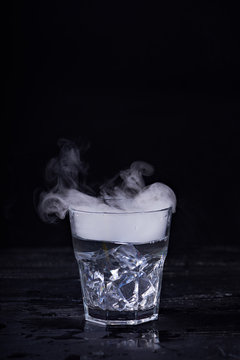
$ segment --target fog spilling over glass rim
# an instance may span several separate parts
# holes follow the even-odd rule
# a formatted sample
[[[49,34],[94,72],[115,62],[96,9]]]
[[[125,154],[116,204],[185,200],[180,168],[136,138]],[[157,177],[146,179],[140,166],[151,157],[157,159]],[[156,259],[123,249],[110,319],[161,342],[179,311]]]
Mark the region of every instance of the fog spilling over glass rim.
[[[136,161],[132,163],[129,168],[122,170],[111,179],[99,186],[96,192],[88,184],[86,178],[87,167],[83,162],[80,155],[80,149],[73,143],[63,139],[59,144],[60,146],[60,152],[58,156],[50,160],[46,168],[46,179],[50,185],[47,191],[43,191],[40,195],[39,200],[38,211],[41,218],[47,222],[54,222],[57,218],[64,219],[68,212],[77,212],[79,217],[78,222],[90,229],[89,219],[85,219],[84,214],[91,215],[92,223],[92,228],[96,227],[101,233],[100,228],[105,227],[98,224],[100,215],[105,215],[104,222],[109,229],[113,227],[106,219],[112,215],[121,215],[125,220],[125,224],[121,219],[122,227],[128,222],[127,217],[130,216],[132,221],[137,223],[135,228],[141,227],[139,223],[141,214],[145,214],[144,220],[146,228],[157,227],[157,219],[153,221],[154,217],[161,216],[160,214],[164,214],[164,210],[173,213],[176,211],[176,196],[172,189],[164,183],[158,182],[146,185],[144,178],[153,174],[154,170],[152,165],[143,161]],[[123,229],[119,229],[119,234],[123,233]],[[119,228],[117,221],[115,226]],[[93,229],[91,229],[90,233],[93,234]]]

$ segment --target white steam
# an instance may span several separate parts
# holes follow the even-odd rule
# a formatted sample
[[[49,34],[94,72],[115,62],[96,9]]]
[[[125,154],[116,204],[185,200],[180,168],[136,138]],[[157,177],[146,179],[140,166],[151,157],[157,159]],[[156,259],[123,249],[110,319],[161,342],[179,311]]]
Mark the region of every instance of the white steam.
[[[129,235],[132,227],[138,230],[138,241],[153,240],[156,232],[160,230],[159,226],[166,227],[165,220],[166,216],[159,213],[153,213],[153,211],[169,208],[175,213],[176,205],[176,198],[174,193],[167,185],[158,182],[145,187],[143,176],[151,176],[154,170],[152,166],[146,162],[138,161],[131,164],[130,168],[121,172],[107,183],[101,186],[99,196],[89,195],[93,192],[84,182],[87,168],[81,159],[79,147],[67,140],[62,140],[59,142],[60,148],[60,152],[58,157],[52,159],[48,164],[46,170],[46,180],[50,186],[50,190],[41,194],[38,209],[40,217],[45,221],[52,222],[58,218],[63,219],[70,209],[93,213],[89,218],[89,213],[81,214],[76,223],[76,217],[74,220],[74,231],[76,235],[90,239],[102,240],[109,241],[113,240],[128,241],[134,241],[134,236]],[[113,219],[113,217],[109,218],[110,213],[119,213],[120,217]],[[140,213],[145,212],[144,224]],[[127,216],[131,212],[131,217]],[[106,220],[107,222],[107,232],[106,229]]]

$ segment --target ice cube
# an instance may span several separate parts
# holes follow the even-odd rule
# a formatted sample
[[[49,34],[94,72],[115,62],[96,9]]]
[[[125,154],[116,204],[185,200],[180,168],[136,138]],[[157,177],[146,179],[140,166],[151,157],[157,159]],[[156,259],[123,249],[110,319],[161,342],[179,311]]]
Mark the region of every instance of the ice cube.
[[[114,250],[112,254],[119,263],[121,268],[126,268],[130,270],[132,270],[138,267],[142,262],[142,257],[140,252],[132,245],[127,244],[129,245],[121,245]]]

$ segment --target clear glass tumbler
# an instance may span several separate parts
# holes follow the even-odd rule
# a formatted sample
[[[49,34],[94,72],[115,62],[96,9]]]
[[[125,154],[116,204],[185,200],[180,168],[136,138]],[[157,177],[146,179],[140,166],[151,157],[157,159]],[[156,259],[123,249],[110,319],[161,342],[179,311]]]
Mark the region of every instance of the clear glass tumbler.
[[[105,325],[134,325],[153,320],[158,318],[163,268],[167,252],[172,211],[171,207],[163,210],[140,212],[93,212],[70,209],[69,212],[74,252],[79,268],[85,315],[85,319],[92,322]]]

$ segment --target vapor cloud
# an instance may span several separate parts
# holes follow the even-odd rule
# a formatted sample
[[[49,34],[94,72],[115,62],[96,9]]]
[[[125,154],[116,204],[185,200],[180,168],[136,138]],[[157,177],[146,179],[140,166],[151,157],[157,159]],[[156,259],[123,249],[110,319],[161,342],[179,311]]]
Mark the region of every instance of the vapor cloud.
[[[80,149],[73,142],[64,139],[59,141],[60,152],[58,156],[50,160],[46,168],[46,180],[49,190],[41,193],[39,201],[38,210],[40,217],[47,222],[54,222],[57,218],[64,219],[69,209],[96,212],[133,212],[152,211],[159,210],[171,207],[173,212],[175,212],[176,206],[176,198],[174,192],[165,184],[158,182],[145,187],[144,177],[152,175],[154,171],[153,166],[143,161],[138,161],[134,162],[130,165],[129,169],[123,170],[112,179],[100,187],[99,196],[94,196],[91,188],[87,185],[85,180],[88,168],[81,158]]]

